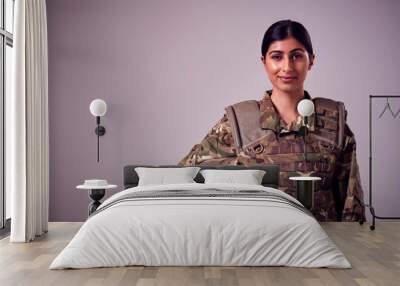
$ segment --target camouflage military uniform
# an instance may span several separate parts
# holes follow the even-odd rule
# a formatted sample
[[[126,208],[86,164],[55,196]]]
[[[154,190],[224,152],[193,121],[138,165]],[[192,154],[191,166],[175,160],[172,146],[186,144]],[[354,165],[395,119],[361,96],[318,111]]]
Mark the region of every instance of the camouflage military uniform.
[[[344,221],[365,220],[365,209],[362,205],[363,195],[356,156],[356,144],[354,135],[346,123],[344,127],[343,145],[339,148],[331,144],[329,138],[330,132],[338,129],[337,122],[329,118],[337,118],[338,114],[329,110],[323,110],[316,104],[316,115],[311,115],[309,123],[309,133],[307,141],[307,163],[304,159],[304,141],[300,133],[301,129],[301,116],[297,121],[288,126],[280,117],[275,108],[270,97],[271,91],[267,91],[262,100],[258,102],[260,110],[260,116],[259,121],[262,129],[267,131],[265,136],[243,149],[236,147],[231,125],[226,114],[211,130],[200,144],[195,145],[188,154],[180,161],[180,165],[242,165],[249,166],[257,164],[280,164],[280,184],[279,189],[294,196],[296,188],[295,183],[287,178],[307,173],[316,176],[320,176],[322,180],[316,182],[314,215],[318,220],[327,221],[346,220]],[[310,98],[306,91],[305,97]]]

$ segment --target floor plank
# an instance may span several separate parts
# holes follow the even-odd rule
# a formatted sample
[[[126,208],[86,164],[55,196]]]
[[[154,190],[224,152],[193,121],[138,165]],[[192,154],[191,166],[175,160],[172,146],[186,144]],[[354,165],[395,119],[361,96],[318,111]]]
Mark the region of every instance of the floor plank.
[[[182,285],[205,286],[225,285],[230,286],[300,285],[309,286],[329,285],[380,286],[400,285],[400,221],[384,221],[379,222],[375,231],[370,231],[367,224],[361,226],[355,223],[322,223],[323,227],[330,237],[344,253],[352,265],[353,269],[317,269],[278,267],[145,267],[141,266],[76,270],[65,270],[49,271],[48,267],[57,254],[63,249],[79,229],[82,223],[49,223],[49,233],[31,243],[10,243],[8,238],[0,240],[0,285],[4,286],[33,285],[64,285],[68,286],[79,285],[125,285],[148,286],[178,286]]]

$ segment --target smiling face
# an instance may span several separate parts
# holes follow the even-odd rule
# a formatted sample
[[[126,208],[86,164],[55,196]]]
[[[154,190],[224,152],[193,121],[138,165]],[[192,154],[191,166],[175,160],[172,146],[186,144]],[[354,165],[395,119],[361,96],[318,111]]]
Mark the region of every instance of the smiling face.
[[[285,39],[272,42],[262,60],[263,63],[268,76],[273,86],[273,89],[288,93],[303,91],[303,87],[306,76],[309,70],[311,69],[314,59],[310,57],[303,45],[293,37],[289,37]]]

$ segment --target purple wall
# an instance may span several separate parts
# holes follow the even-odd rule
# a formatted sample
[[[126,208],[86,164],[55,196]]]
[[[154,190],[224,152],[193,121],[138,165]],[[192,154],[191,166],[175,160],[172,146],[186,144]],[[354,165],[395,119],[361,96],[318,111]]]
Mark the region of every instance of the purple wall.
[[[259,59],[262,36],[268,26],[277,20],[288,18],[300,21],[309,29],[317,56],[316,63],[306,82],[306,88],[314,97],[321,96],[344,101],[349,112],[348,121],[357,136],[359,160],[364,189],[368,192],[368,94],[400,94],[398,75],[400,60],[398,55],[400,18],[400,1],[323,1],[282,1],[222,1],[102,0],[48,0],[47,4],[48,14],[50,137],[50,221],[85,221],[89,199],[85,191],[78,191],[74,188],[86,178],[103,178],[122,186],[122,166],[133,163],[162,164],[176,164],[193,145],[201,140],[210,128],[223,114],[225,106],[246,99],[259,99],[270,86]],[[380,215],[399,215],[397,204],[400,200],[397,165],[392,155],[398,155],[396,144],[387,145],[380,143],[373,152],[390,154],[376,164],[376,205]],[[102,122],[108,131],[101,141],[101,163],[96,162],[95,120],[89,112],[89,103],[96,98],[102,98],[108,103],[108,111]],[[379,133],[385,140],[400,139],[398,120],[386,118],[380,121]],[[399,109],[400,101],[392,103]],[[384,103],[378,103],[377,108],[383,108]]]

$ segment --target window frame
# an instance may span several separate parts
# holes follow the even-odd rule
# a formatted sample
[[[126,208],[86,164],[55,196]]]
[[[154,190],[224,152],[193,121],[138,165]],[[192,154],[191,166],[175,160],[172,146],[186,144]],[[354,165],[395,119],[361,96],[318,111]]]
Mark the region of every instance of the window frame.
[[[1,61],[0,72],[0,235],[8,231],[9,233],[10,225],[10,219],[6,219],[6,201],[5,178],[5,103],[6,83],[5,79],[6,73],[6,46],[13,48],[13,34],[6,30],[6,17],[10,15],[6,15],[6,0],[0,0],[1,10],[0,33],[0,57]],[[15,0],[11,0],[13,6],[12,10],[14,14]],[[14,21],[14,15],[12,15],[13,19]]]

